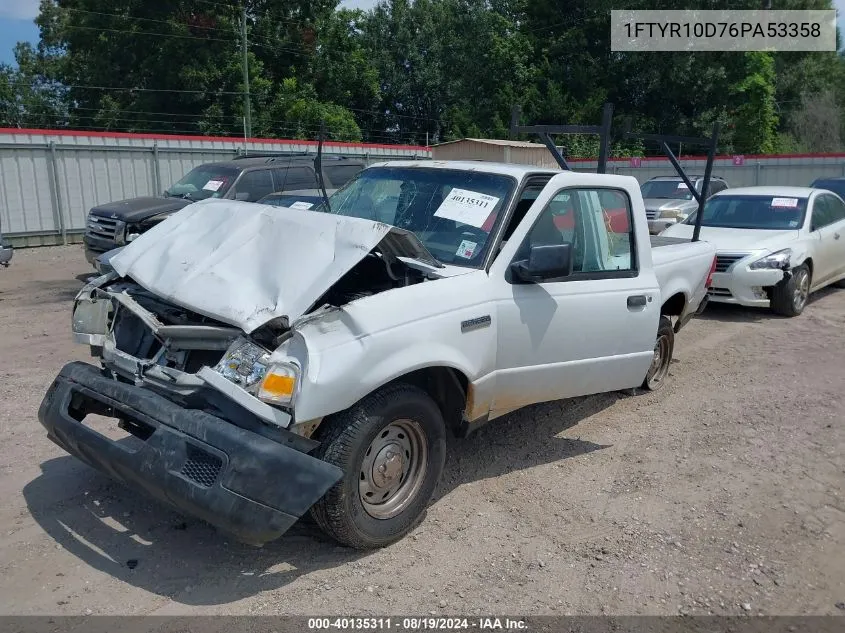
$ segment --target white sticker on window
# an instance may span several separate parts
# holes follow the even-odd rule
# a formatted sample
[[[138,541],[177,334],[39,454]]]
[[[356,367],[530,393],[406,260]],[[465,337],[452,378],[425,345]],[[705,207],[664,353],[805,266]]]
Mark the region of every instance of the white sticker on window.
[[[215,192],[219,190],[223,185],[225,181],[217,180],[210,180],[204,185],[203,190]]]
[[[477,243],[471,241],[465,240],[461,242],[456,253],[456,255],[465,259],[471,259],[473,256],[477,247]]]
[[[686,183],[682,182],[681,182],[677,184],[677,189],[689,189],[689,188]]]
[[[790,228],[794,228],[798,227],[799,222],[796,220],[792,220],[794,221],[790,221],[789,224]]]
[[[771,203],[771,207],[776,208],[796,208],[798,205],[798,198],[773,198]]]
[[[499,198],[476,192],[454,188],[449,194],[434,214],[435,217],[447,219],[479,228],[483,226],[499,201]]]
[[[310,203],[302,201],[298,201],[288,206],[291,208],[303,210],[307,210],[313,208],[313,203]]]

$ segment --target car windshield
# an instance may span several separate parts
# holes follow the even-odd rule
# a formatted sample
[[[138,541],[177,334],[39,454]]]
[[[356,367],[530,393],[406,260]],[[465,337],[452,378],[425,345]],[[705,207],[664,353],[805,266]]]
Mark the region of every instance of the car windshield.
[[[784,196],[736,195],[721,195],[712,198],[705,204],[702,226],[714,227],[771,230],[797,230],[802,226],[807,204],[807,198]],[[695,224],[697,212],[690,215],[684,223]]]
[[[343,188],[330,197],[330,213],[378,221],[413,232],[432,255],[443,263],[473,267],[480,266],[491,241],[490,237],[516,185],[516,180],[508,176],[481,172],[431,168],[383,166],[366,169]]]
[[[845,180],[817,180],[811,186],[814,188],[823,189],[834,192],[841,197],[845,198]]]
[[[670,199],[693,200],[692,193],[684,182],[679,180],[654,180],[645,182],[641,187],[641,194],[644,199]]]
[[[196,201],[212,197],[218,198],[223,196],[236,179],[239,173],[236,169],[209,166],[200,166],[192,170],[174,185],[165,191],[165,195],[169,197],[181,197]]]

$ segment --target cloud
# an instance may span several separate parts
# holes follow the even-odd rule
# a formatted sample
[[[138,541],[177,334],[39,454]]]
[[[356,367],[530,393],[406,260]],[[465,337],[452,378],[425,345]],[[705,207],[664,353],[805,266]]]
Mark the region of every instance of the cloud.
[[[39,0],[0,0],[0,19],[25,20],[32,20],[39,14]]]

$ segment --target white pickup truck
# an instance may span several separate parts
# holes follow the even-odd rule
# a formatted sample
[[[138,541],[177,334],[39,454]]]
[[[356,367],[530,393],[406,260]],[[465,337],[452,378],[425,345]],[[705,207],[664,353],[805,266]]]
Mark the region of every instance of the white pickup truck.
[[[675,334],[703,305],[716,257],[711,244],[650,236],[639,185],[633,177],[556,171],[479,162],[407,161],[372,165],[329,199],[330,207],[309,210],[216,200],[193,203],[138,238],[109,261],[114,270],[90,283],[76,297],[72,321],[75,340],[89,345],[99,366],[74,361],[63,368],[46,394],[38,414],[51,439],[73,455],[126,484],[200,518],[248,543],[261,544],[279,537],[309,509],[317,524],[340,543],[359,548],[380,547],[400,539],[421,520],[444,466],[447,437],[465,435],[498,416],[533,403],[639,387],[656,390],[667,376]],[[127,437],[115,440],[94,429],[89,413],[112,417]]]

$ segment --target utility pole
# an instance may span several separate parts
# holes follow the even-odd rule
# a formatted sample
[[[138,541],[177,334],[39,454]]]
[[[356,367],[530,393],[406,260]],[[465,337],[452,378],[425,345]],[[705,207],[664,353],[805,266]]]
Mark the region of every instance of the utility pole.
[[[247,30],[247,17],[246,6],[244,2],[241,15],[241,37],[242,59],[244,90],[244,104],[245,120],[244,127],[245,135],[248,139],[252,137],[251,126],[251,113],[250,90],[248,63]]]

